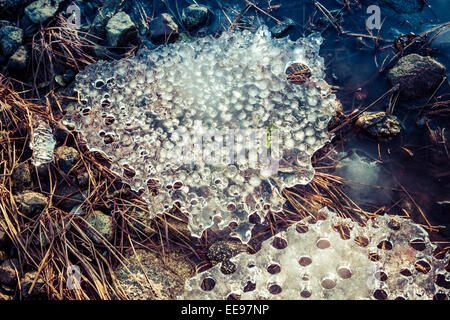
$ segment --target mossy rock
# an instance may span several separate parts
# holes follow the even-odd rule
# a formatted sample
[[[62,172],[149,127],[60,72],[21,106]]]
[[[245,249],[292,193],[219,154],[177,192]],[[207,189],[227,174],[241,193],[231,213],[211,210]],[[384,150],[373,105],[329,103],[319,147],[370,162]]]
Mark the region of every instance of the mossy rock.
[[[44,210],[48,203],[48,198],[44,195],[40,193],[29,191],[25,191],[15,196],[15,202],[19,211],[25,215],[31,217],[36,215],[40,213]]]
[[[14,169],[11,179],[12,177],[12,182],[13,188],[16,192],[25,190],[32,189],[32,182],[31,173],[27,163],[25,162],[24,162],[20,164]]]
[[[384,112],[363,112],[359,117],[355,124],[355,127],[365,132],[370,136],[378,139],[379,140],[390,140],[401,133],[402,127],[400,123],[397,118],[393,115],[387,114]]]
[[[122,266],[115,270],[115,274],[119,282],[124,289],[128,298],[134,300],[172,300],[183,294],[185,281],[195,275],[195,269],[193,264],[187,257],[175,252],[169,252],[163,256],[158,253],[155,253],[141,249],[136,251],[136,254],[132,256],[125,262],[125,266]]]
[[[400,93],[401,98],[412,99],[423,98],[433,93],[438,87],[444,78],[446,73],[446,67],[430,57],[425,57],[415,54],[411,54],[401,58],[395,66],[388,72],[388,79],[392,86],[399,85]]]
[[[87,233],[90,238],[95,242],[100,244],[103,243],[102,239],[99,234],[108,241],[112,243],[114,236],[114,227],[113,220],[111,216],[107,215],[100,211],[94,211],[86,218],[86,222],[88,226]]]
[[[248,247],[246,245],[239,242],[231,241],[219,241],[212,244],[208,249],[207,256],[210,261],[213,265],[228,260],[232,257],[242,252],[246,252]]]
[[[196,4],[194,4],[187,7],[182,10],[182,21],[185,27],[189,30],[197,29],[198,28],[205,24],[208,18],[209,12],[208,8],[205,6],[200,5]]]
[[[75,149],[71,147],[63,146],[61,146],[55,150],[56,158],[58,164],[60,169],[66,173],[69,173],[79,160],[80,156],[79,152]]]

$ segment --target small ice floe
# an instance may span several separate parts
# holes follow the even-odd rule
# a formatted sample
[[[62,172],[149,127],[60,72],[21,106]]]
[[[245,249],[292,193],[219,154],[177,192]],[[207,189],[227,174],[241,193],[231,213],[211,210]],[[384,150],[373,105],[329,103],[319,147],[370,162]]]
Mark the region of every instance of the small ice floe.
[[[41,119],[33,119],[31,135],[30,148],[33,151],[32,162],[34,166],[38,167],[53,160],[53,152],[56,142],[53,136],[51,128],[47,122]]]

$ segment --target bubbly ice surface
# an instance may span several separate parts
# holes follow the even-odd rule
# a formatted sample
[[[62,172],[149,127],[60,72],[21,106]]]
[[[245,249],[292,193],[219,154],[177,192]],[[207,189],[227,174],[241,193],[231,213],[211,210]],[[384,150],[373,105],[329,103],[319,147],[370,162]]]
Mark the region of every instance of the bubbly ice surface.
[[[189,213],[189,227],[193,236],[199,237],[205,229],[216,223],[221,229],[234,221],[239,225],[234,234],[245,242],[249,240],[251,231],[248,216],[256,211],[262,218],[269,208],[274,211],[281,210],[284,200],[280,195],[281,188],[309,182],[315,174],[310,162],[312,154],[330,140],[326,125],[339,104],[324,80],[324,63],[318,53],[322,39],[317,33],[293,42],[287,39],[273,39],[265,26],[254,33],[249,31],[225,32],[218,38],[205,37],[192,42],[178,42],[150,51],[143,49],[135,56],[112,62],[102,61],[89,66],[76,77],[76,87],[80,100],[78,111],[82,118],[77,125],[91,150],[101,151],[111,159],[112,167],[134,190],[145,190],[143,195],[157,215],[176,204]],[[303,85],[290,84],[286,79],[285,70],[291,63],[300,63],[309,69],[311,76]],[[229,150],[216,147],[234,145],[233,158],[228,157]],[[232,133],[246,131],[246,136],[238,135],[229,141],[225,141]],[[203,148],[201,153],[196,147],[201,141]],[[263,158],[264,152],[268,154],[265,162],[257,160]],[[218,138],[217,133],[223,134],[224,139]]]

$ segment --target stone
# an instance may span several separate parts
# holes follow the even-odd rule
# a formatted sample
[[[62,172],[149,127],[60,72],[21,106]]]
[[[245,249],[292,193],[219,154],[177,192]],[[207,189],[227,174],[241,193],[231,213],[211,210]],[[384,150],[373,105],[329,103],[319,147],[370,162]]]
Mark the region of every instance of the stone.
[[[152,20],[149,25],[150,37],[152,41],[158,43],[165,42],[169,42],[175,40],[178,36],[179,32],[178,29],[178,25],[174,21],[171,15],[167,14],[168,13],[164,13],[159,15]]]
[[[175,252],[168,252],[162,256],[155,252],[139,249],[135,254],[125,261],[124,265],[115,270],[115,275],[123,288],[129,299],[136,300],[168,300],[175,299],[183,293],[184,285],[185,281],[195,274],[195,269],[193,264],[187,257]]]
[[[70,186],[64,185],[66,186],[61,186],[57,187],[53,196],[53,204],[57,207],[67,212],[69,212],[75,207],[80,205],[84,202],[85,198],[79,187],[71,185]]]
[[[129,221],[132,227],[138,230],[138,232],[142,233],[144,236],[149,237],[155,234],[157,232],[156,231],[153,227],[153,220],[150,213],[146,210],[144,210],[138,207],[134,207],[130,215]]]
[[[21,291],[22,295],[24,298],[28,298],[44,293],[45,285],[45,283],[41,276],[38,277],[38,273],[36,271],[32,272],[27,272],[21,281]]]
[[[208,18],[209,12],[208,8],[205,6],[200,5],[196,4],[194,4],[187,7],[182,10],[182,21],[185,27],[189,30],[197,29],[198,28],[205,24]]]
[[[94,211],[86,218],[86,222],[88,226],[87,233],[92,240],[97,243],[102,244],[103,242],[102,238],[97,234],[99,234],[108,241],[111,242],[113,241],[114,233],[114,227],[113,220],[111,216],[107,215],[100,211]]]
[[[38,24],[46,21],[54,16],[63,0],[38,0],[33,2],[26,7],[24,11],[26,15],[34,24]]]
[[[356,128],[363,131],[369,135],[380,140],[390,140],[401,133],[402,127],[400,123],[397,118],[393,115],[387,114],[384,112],[365,112],[360,115],[355,124]]]
[[[25,46],[20,46],[18,50],[9,58],[7,68],[8,66],[8,70],[13,71],[21,71],[26,70],[29,57],[29,55],[28,51]]]
[[[121,4],[124,0],[106,0],[98,11],[92,23],[91,27],[89,31],[93,34],[101,38],[103,38],[105,34],[105,28],[108,22],[118,11]]]
[[[120,11],[113,16],[108,22],[106,26],[106,33],[108,45],[114,47],[118,46],[122,46],[133,40],[136,35],[137,31],[136,27],[129,15],[124,12]]]
[[[444,78],[446,73],[446,68],[440,63],[430,57],[425,57],[415,54],[409,54],[409,55],[402,57],[394,67],[388,72],[388,79],[393,87],[398,84],[400,85],[400,94],[402,98],[408,99],[423,98],[433,93],[438,87]]]
[[[14,287],[17,283],[18,267],[19,265],[17,259],[6,259],[0,266],[0,284],[2,284],[10,287]]]
[[[14,54],[23,42],[23,36],[24,34],[22,29],[14,26],[7,26],[0,29],[0,47],[3,55],[8,57]]]
[[[80,155],[78,151],[74,148],[73,147],[61,146],[55,150],[56,158],[57,163],[60,169],[66,173],[69,173],[72,169],[77,163],[80,159]]]
[[[41,213],[44,210],[48,203],[48,198],[44,195],[40,193],[36,192],[29,191],[25,191],[15,196],[14,196],[17,207],[20,212],[25,215],[31,217]]]
[[[270,29],[271,32],[273,37],[277,38],[281,38],[282,37],[286,34],[288,30],[292,28],[295,24],[293,20],[289,18],[288,18],[281,20],[282,24],[277,24]]]
[[[27,163],[25,162],[24,162],[20,164],[13,170],[12,177],[12,182],[13,188],[15,192],[31,189],[33,185],[32,182],[31,173]]]
[[[208,249],[207,256],[211,263],[214,265],[221,262],[227,261],[231,258],[240,253],[246,252],[248,247],[244,244],[234,241],[217,241],[211,245]]]

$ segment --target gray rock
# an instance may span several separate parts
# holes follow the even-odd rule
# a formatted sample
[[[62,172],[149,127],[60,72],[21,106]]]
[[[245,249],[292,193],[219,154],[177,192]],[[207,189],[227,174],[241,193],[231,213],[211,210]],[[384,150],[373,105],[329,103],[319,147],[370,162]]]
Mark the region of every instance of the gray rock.
[[[7,68],[8,66],[8,70],[13,71],[22,71],[26,69],[29,57],[29,55],[28,51],[25,46],[20,46],[18,50],[9,58]]]
[[[26,15],[33,23],[38,24],[47,20],[54,16],[63,0],[37,0],[32,3],[26,7],[24,11]]]
[[[107,39],[109,46],[122,46],[133,39],[137,35],[137,30],[135,25],[131,19],[129,15],[124,12],[120,11],[113,16],[108,22],[106,26],[106,31]]]
[[[287,18],[282,21],[282,24],[278,24],[271,28],[270,30],[272,34],[272,36],[276,38],[280,38],[284,36],[290,28],[292,28],[295,24],[293,20],[289,18]]]
[[[355,127],[365,132],[369,135],[382,141],[385,140],[390,140],[401,133],[402,127],[400,123],[397,118],[393,115],[387,114],[384,112],[365,112],[360,115],[355,124]]]
[[[38,275],[36,271],[32,272],[27,272],[21,281],[21,292],[23,297],[26,298],[32,297],[42,293],[44,293],[45,285],[45,283],[41,276],[38,277]]]
[[[66,173],[69,173],[72,169],[77,163],[80,159],[80,155],[78,151],[74,148],[65,146],[61,146],[55,150],[56,160],[58,165],[60,169]]]
[[[7,26],[0,29],[0,47],[3,55],[7,57],[11,56],[15,53],[22,43],[23,39],[23,29],[12,26]]]
[[[14,287],[17,283],[17,277],[19,268],[18,267],[19,265],[17,259],[6,259],[0,266],[0,284],[2,284],[10,287]]]
[[[164,13],[159,15],[151,21],[149,25],[150,37],[152,41],[158,43],[165,42],[169,42],[175,40],[178,36],[179,32],[178,29],[178,25],[174,21],[171,15],[167,14],[168,13]]]
[[[20,212],[27,216],[32,216],[36,215],[40,213],[44,210],[48,203],[48,198],[44,195],[40,193],[29,191],[25,191],[15,196],[14,196],[17,207]]]
[[[16,192],[25,190],[30,189],[32,188],[32,184],[31,173],[27,163],[26,162],[19,164],[14,170],[12,176],[12,180],[13,188]]]
[[[102,38],[105,34],[105,28],[108,21],[110,19],[118,12],[121,4],[124,0],[105,0],[101,8],[100,8],[93,21],[91,27],[89,31],[93,34],[97,36]]]
[[[122,287],[123,287],[128,298],[134,300],[165,300],[174,299],[183,293],[185,281],[195,274],[195,269],[191,261],[184,256],[174,252],[168,252],[162,256],[157,253],[140,249],[135,251],[137,253],[125,261],[125,266],[122,266],[115,270],[115,274]]]
[[[108,241],[111,242],[113,241],[114,233],[114,226],[112,217],[107,215],[100,211],[94,211],[86,218],[87,228],[87,233],[90,238],[95,242],[100,244],[103,243],[102,238],[97,234],[99,234]]]
[[[196,4],[194,4],[187,7],[182,10],[182,21],[184,25],[188,30],[192,30],[200,27],[205,24],[208,18],[209,12],[208,8],[205,6],[200,5]]]
[[[435,60],[429,57],[425,57],[415,54],[411,54],[401,58],[395,66],[388,72],[388,79],[393,87],[399,83],[401,97],[407,99],[423,98],[433,93],[445,77],[446,69],[444,66]]]

